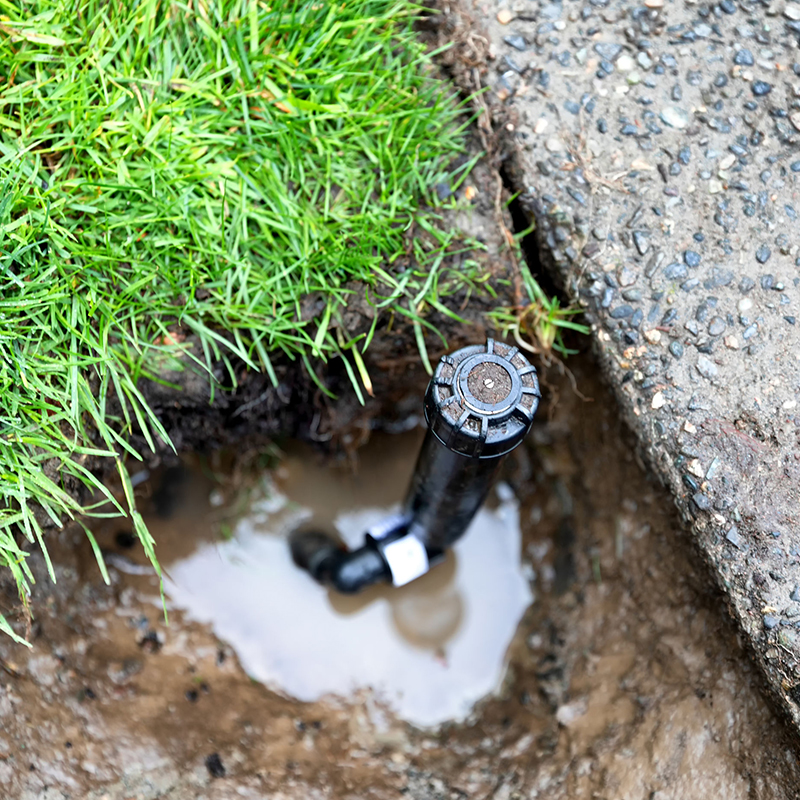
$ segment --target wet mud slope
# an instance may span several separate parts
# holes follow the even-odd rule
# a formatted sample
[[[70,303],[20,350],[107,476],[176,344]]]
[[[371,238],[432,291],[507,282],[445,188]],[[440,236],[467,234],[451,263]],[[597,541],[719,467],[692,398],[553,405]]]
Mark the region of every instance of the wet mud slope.
[[[571,362],[578,385],[591,402],[579,400],[566,380],[549,376],[549,407],[543,407],[526,447],[516,450],[502,477],[509,488],[490,501],[490,510],[517,496],[521,543],[515,554],[533,600],[508,648],[506,677],[463,721],[426,729],[408,724],[367,690],[302,703],[251,680],[221,627],[202,623],[169,598],[170,626],[163,622],[156,583],[126,531],[113,524],[97,532],[107,556],[112,584],[104,587],[81,531],[66,531],[53,543],[59,582],[50,586],[42,563],[31,652],[0,640],[0,795],[24,800],[226,800],[233,797],[278,800],[339,800],[409,798],[416,800],[610,798],[783,800],[796,797],[800,776],[796,754],[763,698],[760,673],[752,668],[715,590],[696,563],[669,494],[645,476],[636,462],[632,440],[588,357]],[[182,566],[204,547],[229,547],[232,523],[259,496],[230,459],[219,456],[190,461],[199,477],[187,484],[168,471],[137,486],[140,502],[158,533],[166,572],[179,582]],[[347,505],[346,486],[366,505],[399,497],[412,467],[420,432],[375,436],[352,464],[321,461],[307,448],[286,442],[283,456],[274,451],[265,476],[284,484],[299,470],[292,509],[313,501]],[[418,651],[440,669],[458,670],[446,643]],[[352,646],[349,653],[331,651],[329,663],[364,662],[365,652]],[[314,621],[296,611],[295,637],[314,631]],[[441,577],[446,584],[465,562],[458,560]],[[240,607],[243,620],[257,619],[259,610]],[[465,609],[481,598],[465,596]]]
[[[595,351],[646,462],[669,487],[782,711],[800,726],[800,524],[800,332],[796,318],[800,301],[800,225],[800,4],[794,1],[697,3],[645,0],[643,5],[617,0],[463,2],[440,7],[427,23],[440,41],[456,43],[444,58],[465,93],[488,86],[478,103],[494,132],[506,136],[506,179],[519,194],[520,208],[538,225],[533,245],[571,297],[583,304],[593,327]]]

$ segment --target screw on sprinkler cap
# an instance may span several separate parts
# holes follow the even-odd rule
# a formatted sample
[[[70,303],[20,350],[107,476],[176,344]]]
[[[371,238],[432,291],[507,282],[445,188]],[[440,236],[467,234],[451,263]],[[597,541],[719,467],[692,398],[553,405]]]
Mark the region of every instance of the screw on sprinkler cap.
[[[427,389],[425,397],[425,415],[429,428],[448,449],[475,458],[494,458],[507,454],[519,444],[530,429],[540,398],[539,384],[535,369],[517,348],[488,339],[485,345],[469,346],[441,359]]]

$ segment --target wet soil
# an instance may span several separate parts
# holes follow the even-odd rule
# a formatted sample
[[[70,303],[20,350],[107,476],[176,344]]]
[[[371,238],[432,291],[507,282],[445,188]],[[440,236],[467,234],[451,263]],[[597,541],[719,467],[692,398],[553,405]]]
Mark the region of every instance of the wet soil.
[[[521,568],[534,598],[509,647],[507,672],[497,691],[477,704],[465,720],[425,730],[409,724],[368,693],[301,702],[252,680],[222,630],[196,621],[170,601],[170,626],[164,624],[153,579],[135,568],[144,561],[121,529],[98,531],[100,545],[110,554],[111,586],[105,587],[78,532],[64,532],[57,543],[58,583],[52,588],[41,575],[31,651],[0,641],[4,670],[0,677],[0,790],[3,796],[30,799],[227,798],[550,798],[791,798],[800,784],[797,754],[763,699],[759,673],[753,669],[726,614],[723,597],[710,588],[668,494],[645,477],[636,462],[635,450],[591,364],[583,357],[572,362],[579,388],[594,401],[585,403],[572,393],[567,381],[550,378],[555,402],[542,409],[526,448],[516,451],[503,476],[520,501]],[[143,507],[165,514],[164,498],[175,497],[170,559],[177,564],[216,539],[222,549],[248,499],[241,476],[222,456],[205,460],[207,483],[176,483],[176,472],[138,487]],[[266,459],[276,482],[288,480],[292,469],[303,469],[309,496],[343,497],[342,482],[375,495],[370,458],[409,463],[414,442],[379,438],[364,455],[362,478],[347,477],[352,462],[320,463],[291,444],[286,460]],[[384,481],[381,502],[391,502],[392,486]],[[297,637],[304,636],[303,619],[297,618]]]
[[[496,687],[503,672],[505,652],[521,617],[531,601],[529,583],[521,568],[518,508],[508,487],[499,487],[504,499],[480,511],[469,532],[436,569],[401,589],[376,585],[356,596],[344,596],[321,587],[292,564],[287,536],[297,528],[325,530],[353,548],[361,547],[365,530],[399,511],[398,500],[409,481],[421,440],[419,428],[402,434],[376,436],[359,454],[357,469],[332,470],[316,462],[308,448],[289,444],[279,466],[261,481],[246,513],[234,523],[228,541],[215,541],[207,512],[187,531],[182,511],[172,520],[150,520],[168,576],[166,590],[174,607],[184,609],[190,619],[210,623],[215,633],[230,643],[247,673],[264,684],[305,701],[369,691],[375,704],[420,727],[466,717],[474,703]],[[186,545],[204,524],[207,543],[186,554]]]

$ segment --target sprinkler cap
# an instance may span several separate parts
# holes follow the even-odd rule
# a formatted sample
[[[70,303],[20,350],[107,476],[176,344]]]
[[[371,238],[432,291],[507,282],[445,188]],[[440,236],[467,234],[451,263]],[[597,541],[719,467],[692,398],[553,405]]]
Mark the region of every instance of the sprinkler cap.
[[[449,450],[471,457],[485,459],[499,457],[513,450],[523,439],[530,429],[540,398],[539,384],[535,369],[517,348],[488,339],[485,345],[469,346],[441,359],[427,389],[425,397],[425,415],[428,427]]]

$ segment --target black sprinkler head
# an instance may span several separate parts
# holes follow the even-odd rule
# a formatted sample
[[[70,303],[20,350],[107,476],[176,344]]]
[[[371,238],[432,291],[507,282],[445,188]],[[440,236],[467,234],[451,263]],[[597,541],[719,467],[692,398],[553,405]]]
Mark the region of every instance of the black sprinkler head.
[[[318,581],[350,594],[383,579],[399,587],[424,574],[464,532],[486,498],[504,457],[520,444],[529,431],[540,400],[537,372],[517,348],[488,339],[485,345],[465,347],[441,359],[425,393],[424,410],[428,428],[400,515],[388,518],[366,532],[364,546],[354,552],[343,551],[331,537],[311,532],[292,535],[290,542],[294,562]]]

